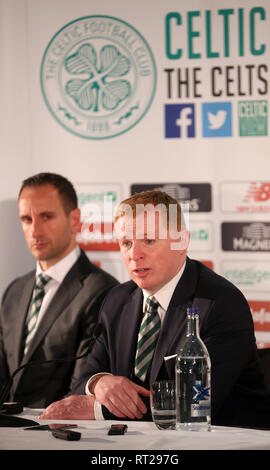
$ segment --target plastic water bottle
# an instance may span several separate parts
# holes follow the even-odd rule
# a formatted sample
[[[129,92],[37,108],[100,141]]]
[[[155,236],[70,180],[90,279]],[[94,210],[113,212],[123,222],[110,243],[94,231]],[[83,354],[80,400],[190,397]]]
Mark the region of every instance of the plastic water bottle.
[[[185,340],[181,345],[179,352],[176,359],[176,365],[175,369],[176,373],[176,430],[207,431],[211,431],[211,401],[210,376],[211,366],[209,354],[206,347],[201,339],[199,335],[199,313],[197,308],[189,308],[187,311],[187,332]]]

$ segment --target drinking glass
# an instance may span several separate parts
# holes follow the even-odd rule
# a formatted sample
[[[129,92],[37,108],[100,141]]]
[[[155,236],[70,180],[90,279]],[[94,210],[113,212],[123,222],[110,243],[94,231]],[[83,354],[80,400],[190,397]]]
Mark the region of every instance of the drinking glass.
[[[176,423],[176,416],[175,393],[175,381],[171,380],[163,380],[159,381],[156,381],[151,384],[150,391],[150,399],[151,411],[153,420],[159,430],[174,430]]]

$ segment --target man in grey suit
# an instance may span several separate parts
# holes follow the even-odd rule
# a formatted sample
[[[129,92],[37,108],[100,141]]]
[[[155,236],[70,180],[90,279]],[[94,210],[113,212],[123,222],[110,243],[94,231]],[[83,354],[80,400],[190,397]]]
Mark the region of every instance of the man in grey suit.
[[[18,200],[19,215],[26,241],[30,251],[37,262],[36,270],[14,280],[7,288],[3,296],[0,314],[0,388],[17,367],[28,362],[56,359],[80,355],[87,351],[90,339],[97,322],[100,305],[109,290],[119,283],[116,279],[92,263],[76,243],[76,235],[80,222],[80,211],[77,205],[77,195],[71,183],[63,176],[50,173],[41,173],[25,180],[20,190]],[[55,363],[26,367],[15,376],[9,400],[21,402],[24,406],[35,407],[44,407],[66,395],[81,374],[82,360],[69,362]],[[34,288],[38,276],[42,284]]]

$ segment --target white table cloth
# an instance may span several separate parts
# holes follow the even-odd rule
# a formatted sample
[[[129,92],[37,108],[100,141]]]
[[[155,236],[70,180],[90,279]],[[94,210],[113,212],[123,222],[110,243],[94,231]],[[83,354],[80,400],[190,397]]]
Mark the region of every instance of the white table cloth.
[[[119,421],[85,421],[37,420],[41,410],[26,409],[19,416],[36,421],[43,425],[56,422],[63,423],[74,423],[78,425],[75,430],[81,433],[81,440],[73,442],[57,439],[48,431],[23,430],[25,428],[0,428],[0,450],[96,450],[112,451],[119,450],[137,450],[141,451],[148,450],[178,450],[270,450],[270,431],[255,430],[251,429],[212,426],[212,432],[160,431],[152,422],[120,421],[128,425],[127,434],[120,436],[108,436],[108,430],[111,424],[115,424]]]

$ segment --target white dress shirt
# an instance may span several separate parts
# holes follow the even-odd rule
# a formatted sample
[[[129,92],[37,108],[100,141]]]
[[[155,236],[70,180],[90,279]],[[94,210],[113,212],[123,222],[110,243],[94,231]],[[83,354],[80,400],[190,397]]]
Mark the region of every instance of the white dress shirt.
[[[73,250],[65,257],[45,271],[42,271],[38,261],[37,263],[36,272],[36,276],[40,273],[46,274],[51,277],[50,281],[46,284],[44,289],[45,293],[40,310],[38,315],[37,322],[35,328],[35,333],[41,320],[45,314],[48,307],[51,301],[64,278],[73,265],[77,260],[80,255],[80,250],[77,244],[74,250]]]
[[[159,303],[158,311],[161,321],[161,325],[163,324],[164,318],[174,291],[184,271],[186,263],[184,264],[176,275],[164,286],[158,291],[153,295]],[[100,375],[113,375],[106,372],[102,372],[92,376],[87,382],[85,387],[85,391],[86,395],[94,396],[90,391],[90,387],[92,382]],[[101,404],[95,399],[94,408],[94,415],[96,420],[100,420],[104,419],[102,412]],[[149,296],[149,293],[143,289],[142,290],[144,298],[143,303],[143,311],[145,311],[145,306],[146,300]]]

